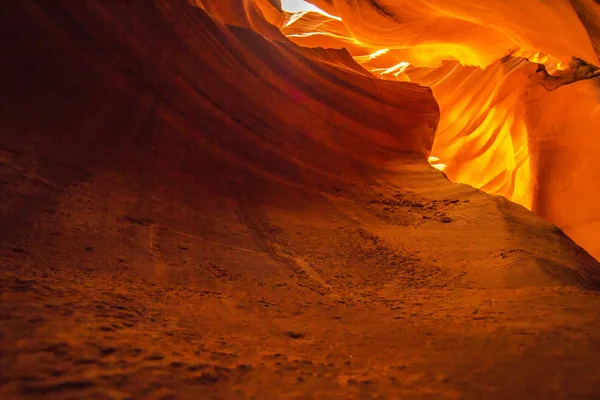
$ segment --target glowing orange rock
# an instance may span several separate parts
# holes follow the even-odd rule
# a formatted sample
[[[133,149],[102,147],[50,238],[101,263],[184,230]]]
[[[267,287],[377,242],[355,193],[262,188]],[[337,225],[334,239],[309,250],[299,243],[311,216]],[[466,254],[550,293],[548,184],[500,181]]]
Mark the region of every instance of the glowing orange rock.
[[[358,63],[380,78],[417,82],[432,88],[441,108],[441,120],[431,155],[432,165],[444,170],[452,181],[467,183],[490,193],[504,196],[537,212],[557,224],[599,258],[600,250],[595,239],[600,233],[598,207],[592,199],[599,195],[600,175],[589,160],[597,158],[597,139],[592,133],[598,125],[595,83],[583,82],[565,86],[578,80],[599,76],[600,70],[585,62],[596,63],[600,39],[600,6],[592,0],[522,1],[491,0],[486,2],[425,0],[415,2],[399,0],[377,1],[314,0],[310,2],[341,20],[314,13],[300,15],[293,23],[281,27],[282,32],[301,45],[347,47]],[[572,62],[572,57],[585,60]],[[541,70],[535,63],[544,64]]]

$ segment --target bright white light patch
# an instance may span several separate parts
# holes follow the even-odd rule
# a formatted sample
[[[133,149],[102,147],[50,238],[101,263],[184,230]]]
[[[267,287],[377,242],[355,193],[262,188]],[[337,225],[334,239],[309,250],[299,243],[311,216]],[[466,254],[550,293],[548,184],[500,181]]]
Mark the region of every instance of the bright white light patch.
[[[323,15],[327,16],[327,17],[341,21],[341,18],[329,14],[315,6],[314,5],[302,0],[281,0],[283,10],[291,13],[310,12],[316,12]]]
[[[381,68],[373,69],[372,72],[380,72],[380,75],[383,75],[392,73],[397,77],[407,69],[410,65],[410,63],[406,62],[400,62],[394,66],[386,69],[385,68]]]
[[[430,156],[428,159],[429,164],[433,166],[435,168],[441,171],[443,171],[445,170],[447,166],[443,163],[441,163],[439,158],[434,156]]]
[[[355,61],[359,62],[360,63],[365,63],[372,60],[377,58],[389,52],[389,49],[382,49],[374,52],[370,54],[361,56],[356,56],[354,57]]]

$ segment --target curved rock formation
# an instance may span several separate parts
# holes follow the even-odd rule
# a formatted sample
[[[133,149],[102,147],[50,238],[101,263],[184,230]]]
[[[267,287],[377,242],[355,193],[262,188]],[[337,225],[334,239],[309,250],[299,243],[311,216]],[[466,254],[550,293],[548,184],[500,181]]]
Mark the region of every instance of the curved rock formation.
[[[418,84],[378,79],[357,64],[346,50],[304,49],[287,40],[271,23],[284,23],[277,2],[149,1],[21,1],[0,4],[0,38],[10,57],[0,66],[3,95],[0,99],[1,259],[0,398],[230,398],[339,397],[558,398],[597,395],[596,375],[600,265],[558,228],[512,202],[451,181],[427,163],[437,131],[444,133],[444,118],[430,88]],[[529,148],[540,169],[553,148]],[[533,110],[541,92],[530,92],[527,99]],[[550,387],[541,379],[550,375],[558,377]],[[536,114],[531,123],[551,123]],[[563,209],[560,197],[548,208]],[[524,75],[517,69],[513,81],[519,83]],[[561,96],[551,100],[560,109]]]
[[[599,76],[597,52],[599,4],[592,1],[489,1],[477,4],[467,1],[452,2],[432,0],[413,2],[401,1],[355,1],[338,0],[312,2],[341,20],[310,12],[280,25],[283,33],[296,43],[306,46],[346,47],[362,66],[383,78],[417,82],[432,88],[441,108],[441,120],[432,154],[451,180],[472,185],[489,193],[503,196],[525,206],[556,224],[599,259],[600,253],[596,238],[600,232],[596,205],[590,200],[599,195],[596,182],[600,182],[599,170],[590,166],[589,161],[600,156],[595,144],[598,102],[593,83],[578,82]],[[556,156],[535,154],[541,148],[551,148]],[[558,135],[569,138],[569,151],[559,142]],[[548,117],[554,121],[553,126],[544,122]],[[583,118],[586,122],[583,129],[578,122]],[[543,169],[537,157],[543,157]]]
[[[573,56],[593,62],[598,61],[588,32],[594,29],[593,17],[587,17],[585,26],[578,14],[589,14],[598,10],[597,6],[587,2],[574,1],[575,8],[570,0],[558,0],[550,3],[542,0],[516,1],[491,0],[477,3],[466,0],[449,2],[441,0],[421,0],[417,1],[399,0],[311,0],[310,2],[330,13],[341,18],[349,34],[365,47],[377,49],[386,48],[404,50],[405,61],[420,59],[418,66],[439,66],[441,62],[451,57],[467,65],[485,67],[506,55],[508,49],[517,49],[532,53],[543,51],[560,60],[567,61]],[[428,47],[424,52],[423,46]]]

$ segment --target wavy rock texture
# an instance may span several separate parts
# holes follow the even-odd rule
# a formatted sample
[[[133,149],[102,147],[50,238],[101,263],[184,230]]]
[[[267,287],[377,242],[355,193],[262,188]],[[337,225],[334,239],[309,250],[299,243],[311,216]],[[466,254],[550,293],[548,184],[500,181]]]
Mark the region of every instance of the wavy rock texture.
[[[418,66],[437,66],[449,56],[453,56],[464,64],[485,67],[506,55],[507,50],[518,49],[528,52],[544,52],[566,62],[573,56],[593,62],[597,59],[588,31],[593,31],[595,19],[591,16],[599,9],[592,1],[568,0],[559,0],[551,2],[540,0],[491,0],[475,3],[468,0],[449,1],[439,0],[420,0],[416,1],[402,0],[311,0],[313,4],[342,19],[347,31],[365,47],[373,48],[406,49],[405,61],[421,57],[422,63]],[[589,15],[583,23],[579,14]],[[420,46],[432,46],[426,51]]]
[[[216,9],[204,0],[193,7],[186,1],[23,1],[0,4],[0,39],[8,57],[2,65],[0,109],[1,248],[0,297],[0,397],[5,398],[305,398],[538,398],[593,397],[598,395],[597,360],[600,265],[558,229],[514,203],[450,181],[426,162],[441,115],[430,88],[375,78],[353,61],[346,51],[300,48],[232,3]],[[258,3],[253,12],[268,16],[268,3]],[[540,163],[553,147],[539,147]],[[237,18],[237,27],[223,25]]]
[[[444,173],[455,182],[466,183],[492,194],[503,196],[528,208],[556,224],[594,256],[600,260],[598,208],[593,200],[599,195],[600,169],[594,167],[592,162],[600,156],[596,132],[600,122],[597,83],[577,81],[599,76],[597,68],[581,60],[597,65],[600,7],[597,2],[584,0],[560,1],[488,1],[484,2],[427,0],[411,2],[401,0],[375,1],[311,1],[340,20],[312,12],[301,16],[288,15],[285,22],[273,20],[292,41],[304,46],[345,47],[364,68],[383,78],[415,82],[431,87],[441,109],[441,121],[432,152],[446,168]],[[539,69],[542,64],[553,76]]]

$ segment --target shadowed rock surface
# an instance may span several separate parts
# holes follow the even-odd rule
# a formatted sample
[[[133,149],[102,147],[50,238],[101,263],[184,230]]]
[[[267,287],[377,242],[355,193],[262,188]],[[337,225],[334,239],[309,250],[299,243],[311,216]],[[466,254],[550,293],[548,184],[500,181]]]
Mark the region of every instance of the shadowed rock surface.
[[[593,398],[600,395],[595,365],[600,351],[599,264],[558,229],[519,206],[464,185],[453,184],[426,162],[440,114],[430,89],[414,84],[378,80],[363,70],[344,52],[301,48],[274,34],[270,40],[246,28],[225,26],[185,1],[18,1],[0,4],[0,41],[9,54],[1,68],[0,127],[0,297],[0,398],[248,398]]]

